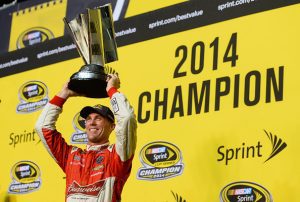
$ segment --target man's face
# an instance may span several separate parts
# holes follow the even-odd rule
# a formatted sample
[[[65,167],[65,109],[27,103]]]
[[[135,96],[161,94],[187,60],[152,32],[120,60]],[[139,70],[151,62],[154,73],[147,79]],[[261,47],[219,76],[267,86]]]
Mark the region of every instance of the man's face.
[[[99,144],[103,144],[107,142],[108,142],[109,136],[112,131],[114,128],[115,124],[110,122],[107,118],[104,117],[99,114],[95,113],[90,113],[92,114],[89,114],[85,121],[87,122],[85,124],[88,141],[88,144],[92,145]]]

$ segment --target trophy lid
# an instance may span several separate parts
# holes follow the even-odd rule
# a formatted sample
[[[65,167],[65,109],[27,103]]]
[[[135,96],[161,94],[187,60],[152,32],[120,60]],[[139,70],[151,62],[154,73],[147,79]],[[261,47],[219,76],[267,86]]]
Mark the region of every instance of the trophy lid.
[[[82,66],[79,71],[73,74],[70,78],[69,85],[68,83],[68,88],[80,94],[82,94],[87,97],[94,98],[103,98],[108,97],[106,90],[107,83],[106,81],[107,75],[104,67],[96,64],[89,64]]]

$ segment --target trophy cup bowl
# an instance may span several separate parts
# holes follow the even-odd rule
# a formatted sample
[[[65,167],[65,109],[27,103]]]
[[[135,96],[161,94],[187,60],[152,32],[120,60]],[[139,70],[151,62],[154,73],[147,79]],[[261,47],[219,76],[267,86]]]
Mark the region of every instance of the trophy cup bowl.
[[[94,64],[89,64],[82,66],[79,71],[73,74],[70,78],[69,85],[68,83],[68,88],[74,91],[87,97],[94,98],[104,98],[108,97],[106,90],[106,85],[107,85],[106,81],[107,75],[104,70],[104,67],[100,65]]]

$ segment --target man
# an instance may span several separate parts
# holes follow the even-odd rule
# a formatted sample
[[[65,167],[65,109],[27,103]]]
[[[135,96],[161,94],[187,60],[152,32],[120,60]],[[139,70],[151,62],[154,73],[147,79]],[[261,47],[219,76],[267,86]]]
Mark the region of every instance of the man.
[[[79,113],[85,120],[86,131],[88,142],[85,150],[72,146],[68,145],[62,137],[61,133],[56,130],[55,124],[59,115],[62,111],[62,106],[69,97],[79,96],[77,93],[69,89],[66,84],[58,94],[45,106],[36,124],[36,130],[49,153],[59,165],[66,174],[66,201],[113,202],[121,200],[121,195],[122,189],[130,173],[131,169],[132,161],[136,145],[136,131],[137,125],[133,110],[125,96],[116,90],[120,87],[120,81],[117,75],[112,74],[108,76],[106,90],[111,100],[111,103],[114,113],[107,107],[100,105],[84,107]],[[109,135],[115,129],[116,133],[116,143],[109,146]],[[114,115],[117,120],[116,126],[114,122]]]

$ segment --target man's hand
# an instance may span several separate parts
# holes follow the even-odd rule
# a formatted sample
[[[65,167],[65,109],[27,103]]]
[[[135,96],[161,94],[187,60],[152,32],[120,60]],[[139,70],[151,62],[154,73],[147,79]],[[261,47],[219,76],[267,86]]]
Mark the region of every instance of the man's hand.
[[[65,83],[63,87],[59,93],[56,95],[58,96],[65,99],[68,99],[69,97],[80,96],[80,94],[79,94],[74,91],[69,89],[68,87],[68,83],[69,82]]]
[[[120,80],[117,74],[108,74],[106,81],[107,83],[106,91],[109,91],[110,88],[115,87],[117,89],[121,88],[120,87]]]

